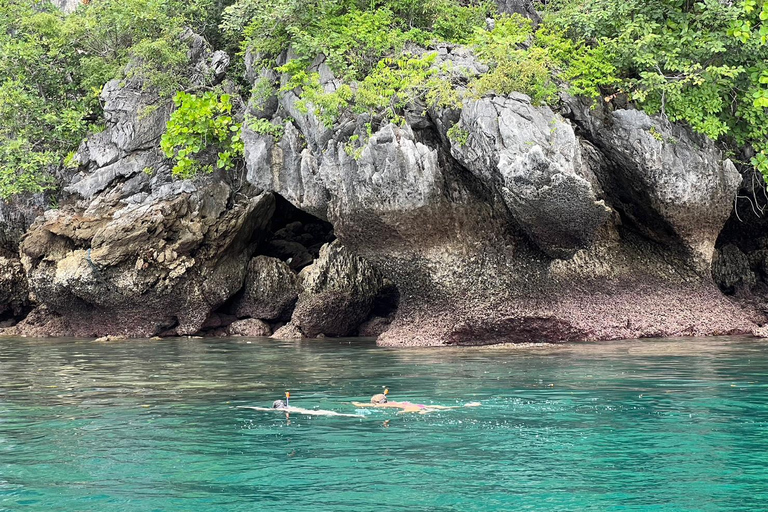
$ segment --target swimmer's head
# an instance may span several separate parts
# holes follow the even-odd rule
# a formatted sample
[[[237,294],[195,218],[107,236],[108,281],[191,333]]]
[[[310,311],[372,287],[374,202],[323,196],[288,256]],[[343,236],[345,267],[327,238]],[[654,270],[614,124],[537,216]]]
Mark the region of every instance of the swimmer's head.
[[[387,403],[387,398],[386,394],[381,393],[383,394],[377,394],[373,396],[372,395],[371,402],[373,404],[380,404]]]
[[[285,401],[281,400],[275,400],[272,405],[273,410],[274,409],[285,409],[287,406]]]

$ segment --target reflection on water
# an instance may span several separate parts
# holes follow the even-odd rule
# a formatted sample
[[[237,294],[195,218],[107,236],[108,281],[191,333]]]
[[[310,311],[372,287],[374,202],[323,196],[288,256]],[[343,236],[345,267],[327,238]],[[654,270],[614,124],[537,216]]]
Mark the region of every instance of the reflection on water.
[[[599,344],[393,350],[357,340],[303,341],[192,339],[106,343],[81,340],[0,340],[0,509],[91,511],[210,510],[454,510],[458,511],[525,510],[768,510],[768,346],[757,340],[722,338],[703,340],[631,341]],[[306,417],[238,409],[238,404],[267,406],[289,388],[293,405],[353,413],[352,400],[364,401],[387,385],[394,399],[449,405],[481,400],[483,407],[404,416],[391,411],[365,411],[366,418]]]

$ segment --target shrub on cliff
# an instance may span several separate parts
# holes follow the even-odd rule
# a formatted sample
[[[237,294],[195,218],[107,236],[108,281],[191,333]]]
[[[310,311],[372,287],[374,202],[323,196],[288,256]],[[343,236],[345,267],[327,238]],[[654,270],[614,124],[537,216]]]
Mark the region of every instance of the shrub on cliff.
[[[215,33],[223,2],[215,0],[93,0],[67,16],[45,0],[9,0],[0,4],[0,198],[24,192],[40,192],[53,186],[54,182],[49,171],[65,162],[89,130],[97,130],[102,108],[98,97],[104,83],[113,78],[138,78],[168,97],[186,86],[187,50],[178,36],[187,26],[201,32]]]
[[[768,48],[768,24],[768,4],[763,0],[747,0],[738,4],[716,0],[556,0],[549,3],[546,26],[563,31],[570,39],[583,40],[588,48],[600,50],[615,70],[616,85],[604,92],[625,94],[647,112],[662,114],[671,120],[688,123],[693,129],[733,148],[750,146],[757,154],[750,160],[764,175],[768,175]]]
[[[191,178],[199,172],[213,172],[213,165],[200,162],[198,157],[202,153],[211,149],[215,150],[217,155],[216,166],[222,169],[232,169],[237,158],[241,157],[243,152],[243,143],[241,139],[241,124],[232,119],[232,106],[229,94],[218,95],[212,92],[207,92],[201,95],[190,94],[182,91],[175,95],[174,102],[177,107],[169,119],[166,132],[161,139],[161,147],[166,157],[174,159],[175,163],[171,173],[181,178]]]

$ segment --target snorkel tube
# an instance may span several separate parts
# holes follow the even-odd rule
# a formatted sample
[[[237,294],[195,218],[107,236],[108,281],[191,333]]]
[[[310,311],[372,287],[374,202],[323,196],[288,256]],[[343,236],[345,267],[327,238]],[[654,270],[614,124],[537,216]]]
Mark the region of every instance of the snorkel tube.
[[[288,391],[285,392],[286,402],[286,407],[288,407],[291,405],[289,404],[290,392]]]

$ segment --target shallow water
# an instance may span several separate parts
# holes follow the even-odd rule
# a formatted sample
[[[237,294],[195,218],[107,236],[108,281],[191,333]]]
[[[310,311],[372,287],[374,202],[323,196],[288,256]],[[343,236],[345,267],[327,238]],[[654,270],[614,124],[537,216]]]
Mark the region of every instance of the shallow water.
[[[61,511],[300,511],[304,510],[587,511],[754,511],[768,508],[768,344],[756,340],[723,338],[702,340],[633,341],[582,345],[511,347],[472,349],[383,349],[359,340],[286,342],[267,340],[175,340],[105,343],[77,340],[0,340],[0,510]],[[449,405],[481,400],[482,407],[406,416],[389,411],[368,411],[365,418],[290,416],[235,408],[240,405],[267,406],[289,388],[292,405],[354,413],[350,400],[364,401],[387,385],[392,399]]]

